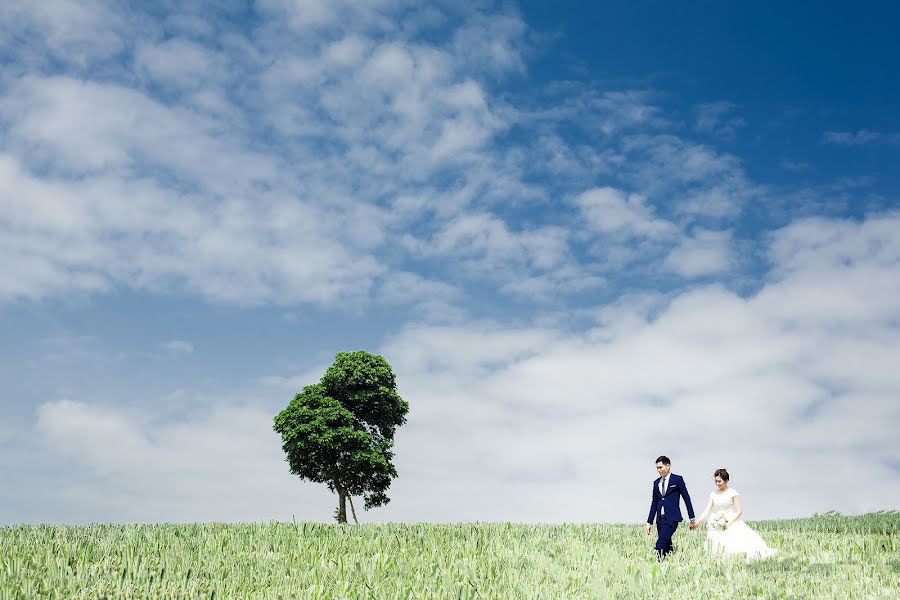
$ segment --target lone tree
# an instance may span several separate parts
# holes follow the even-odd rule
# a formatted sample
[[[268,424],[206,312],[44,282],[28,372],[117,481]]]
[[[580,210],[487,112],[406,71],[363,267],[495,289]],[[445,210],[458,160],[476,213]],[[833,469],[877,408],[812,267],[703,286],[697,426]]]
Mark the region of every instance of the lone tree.
[[[346,500],[355,495],[364,495],[366,510],[386,504],[390,501],[386,492],[397,473],[392,461],[394,430],[405,422],[409,406],[397,393],[395,377],[390,365],[384,358],[364,351],[337,352],[333,365],[327,369],[319,383],[306,386],[274,419],[274,428],[282,437],[282,446],[292,473],[310,481],[326,484],[339,498],[336,518],[339,523],[347,523]]]

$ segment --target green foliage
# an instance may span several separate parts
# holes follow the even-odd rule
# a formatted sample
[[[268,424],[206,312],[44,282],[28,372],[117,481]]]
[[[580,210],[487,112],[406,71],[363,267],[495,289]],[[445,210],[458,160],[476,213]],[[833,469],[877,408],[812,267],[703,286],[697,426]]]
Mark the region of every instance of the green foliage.
[[[419,524],[373,524],[356,527],[312,523],[47,526],[0,527],[0,598],[41,598],[67,600],[108,598],[151,599],[213,598],[286,599],[378,598],[383,599],[436,598],[651,599],[816,599],[828,598],[881,600],[894,599],[900,586],[900,512],[885,512],[855,517],[844,516],[750,523],[779,553],[773,558],[747,564],[742,560],[716,561],[703,548],[704,534],[679,528],[675,538],[677,551],[660,565],[655,559],[654,538],[644,536],[640,525],[533,525],[494,523],[447,525]]]
[[[409,406],[397,393],[395,375],[385,358],[360,351],[339,353],[318,384],[308,385],[274,418],[274,429],[282,436],[282,446],[292,473],[310,481],[327,484],[330,490],[340,495],[339,520],[343,520],[343,500],[346,495],[364,497],[366,510],[390,502],[386,492],[397,472],[393,464],[393,439],[397,427],[405,422]]]

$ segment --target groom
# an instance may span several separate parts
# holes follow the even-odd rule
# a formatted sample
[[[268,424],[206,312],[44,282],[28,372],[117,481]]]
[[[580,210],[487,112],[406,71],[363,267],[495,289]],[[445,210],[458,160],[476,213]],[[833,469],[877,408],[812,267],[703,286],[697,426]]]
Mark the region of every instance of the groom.
[[[679,475],[671,473],[671,463],[668,457],[660,456],[656,461],[656,467],[660,477],[654,481],[650,510],[645,530],[646,536],[650,535],[653,522],[656,518],[658,537],[656,548],[660,560],[673,551],[672,538],[682,518],[680,507],[680,497],[684,498],[690,520],[690,530],[696,529],[695,515],[684,479]]]

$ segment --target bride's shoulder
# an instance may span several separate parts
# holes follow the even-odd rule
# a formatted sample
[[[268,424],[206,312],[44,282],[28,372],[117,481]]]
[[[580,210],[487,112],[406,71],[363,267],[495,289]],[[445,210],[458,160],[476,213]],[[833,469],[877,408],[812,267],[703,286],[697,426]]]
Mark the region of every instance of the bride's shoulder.
[[[733,488],[729,488],[729,494],[732,498],[733,497],[740,495],[738,491],[737,490]]]

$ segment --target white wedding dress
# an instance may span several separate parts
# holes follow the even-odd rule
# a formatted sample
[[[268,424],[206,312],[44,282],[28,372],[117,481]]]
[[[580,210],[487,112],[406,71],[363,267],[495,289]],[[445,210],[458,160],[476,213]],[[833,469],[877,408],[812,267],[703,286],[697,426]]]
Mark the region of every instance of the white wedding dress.
[[[710,495],[713,506],[707,521],[707,545],[712,552],[727,555],[745,554],[748,560],[768,557],[775,554],[776,550],[769,548],[763,538],[747,525],[742,518],[737,521],[733,520],[737,512],[733,499],[738,495],[738,491],[728,487],[724,492],[714,491]],[[731,525],[724,531],[714,526],[717,517],[722,514],[726,516]]]

